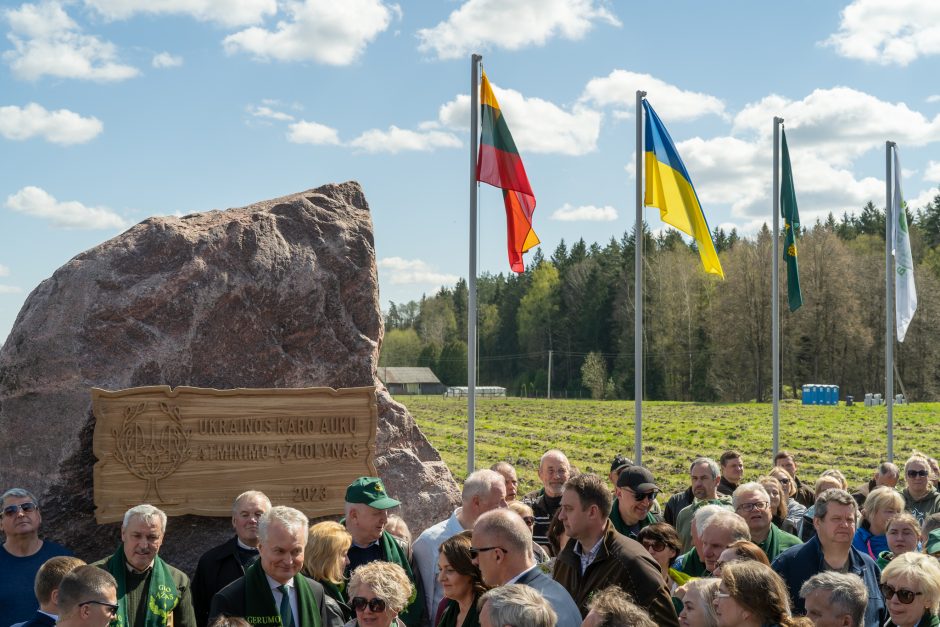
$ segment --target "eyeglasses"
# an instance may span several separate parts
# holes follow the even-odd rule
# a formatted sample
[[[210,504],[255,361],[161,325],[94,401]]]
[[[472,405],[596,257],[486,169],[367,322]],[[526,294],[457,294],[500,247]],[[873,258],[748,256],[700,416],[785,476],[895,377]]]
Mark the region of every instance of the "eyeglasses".
[[[790,484],[790,480],[786,478],[782,478],[778,477],[778,481],[782,484]]]
[[[111,618],[115,617],[118,611],[119,607],[117,604],[113,604],[95,600],[90,600],[78,604],[79,606],[83,606],[92,604],[101,606],[105,608],[108,612]]]
[[[756,510],[763,510],[767,507],[768,503],[761,501],[756,502],[748,503],[743,503],[737,506],[737,510],[742,510],[746,512],[750,512]]]
[[[525,516],[524,515],[523,520],[529,527],[534,526],[535,521],[535,517],[533,516]]]
[[[911,604],[914,600],[915,596],[922,595],[924,592],[916,592],[905,589],[897,589],[888,584],[881,584],[880,589],[886,601],[888,601],[896,594],[899,602],[906,605]]]
[[[380,613],[385,611],[387,605],[385,600],[377,597],[369,599],[358,597],[351,598],[350,605],[354,611],[363,611],[367,606],[373,613]]]
[[[716,593],[716,598],[730,598],[732,595],[728,593],[722,592],[721,593],[720,591]]]
[[[928,470],[908,470],[906,473],[908,477],[912,478],[917,477],[926,477],[930,474]]]
[[[658,491],[654,490],[649,492],[641,493],[636,492],[628,489],[637,501],[642,501],[648,499],[653,500],[657,497]]]
[[[657,540],[645,540],[641,543],[648,551],[651,550],[657,552],[665,550],[666,545],[663,541]]]
[[[14,516],[21,510],[25,513],[30,513],[35,511],[39,508],[34,502],[25,502],[21,504],[12,504],[4,507],[2,511],[4,516]]]
[[[469,551],[471,558],[476,558],[481,553],[498,549],[504,552],[507,552],[502,547],[496,546],[492,546],[488,547],[472,548],[474,547],[469,548]]]

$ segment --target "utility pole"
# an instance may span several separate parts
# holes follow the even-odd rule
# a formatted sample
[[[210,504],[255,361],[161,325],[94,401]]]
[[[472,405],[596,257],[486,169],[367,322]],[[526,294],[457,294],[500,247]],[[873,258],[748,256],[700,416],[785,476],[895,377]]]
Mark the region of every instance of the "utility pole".
[[[550,349],[548,352],[548,375],[547,398],[551,400],[551,392],[552,370],[552,365],[553,351]]]

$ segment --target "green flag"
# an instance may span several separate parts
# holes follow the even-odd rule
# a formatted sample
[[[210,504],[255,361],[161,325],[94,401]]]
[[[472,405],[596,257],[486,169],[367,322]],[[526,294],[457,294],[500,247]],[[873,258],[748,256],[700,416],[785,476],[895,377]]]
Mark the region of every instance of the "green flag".
[[[787,281],[788,301],[790,312],[794,311],[802,305],[802,297],[799,279],[796,238],[799,232],[800,224],[797,204],[785,131],[782,131],[782,174],[781,197],[781,211],[784,222],[785,237],[784,244],[784,257],[787,267]]]

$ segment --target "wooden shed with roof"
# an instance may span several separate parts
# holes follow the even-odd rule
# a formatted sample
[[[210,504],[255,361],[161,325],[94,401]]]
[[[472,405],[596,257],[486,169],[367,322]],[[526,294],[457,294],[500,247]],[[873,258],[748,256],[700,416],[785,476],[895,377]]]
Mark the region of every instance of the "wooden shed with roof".
[[[446,388],[429,367],[378,367],[378,375],[380,379],[392,395],[420,395],[443,394]]]

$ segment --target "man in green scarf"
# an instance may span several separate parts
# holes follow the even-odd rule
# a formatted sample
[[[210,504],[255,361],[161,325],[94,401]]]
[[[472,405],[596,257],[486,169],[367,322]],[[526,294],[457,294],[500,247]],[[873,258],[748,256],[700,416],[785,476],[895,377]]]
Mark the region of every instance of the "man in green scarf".
[[[121,543],[113,555],[97,561],[93,565],[109,572],[117,582],[118,608],[111,627],[197,627],[192,603],[189,579],[187,575],[163,561],[158,554],[164,538],[167,518],[164,512],[149,504],[134,506],[125,513],[121,530]]]
[[[744,519],[748,526],[752,542],[757,544],[771,563],[781,553],[791,547],[802,543],[799,538],[781,530],[772,521],[772,515],[770,509],[770,498],[766,490],[760,483],[751,482],[740,485],[733,494],[733,504],[736,513]]]
[[[300,574],[304,561],[304,553],[308,537],[309,520],[301,511],[285,506],[277,506],[264,513],[258,523],[259,559],[247,568],[244,575],[221,590],[213,597],[209,614],[210,625],[220,614],[243,617],[251,624],[266,627],[338,627],[344,623],[336,607],[334,612],[327,606],[322,585]]]
[[[410,557],[410,547],[384,530],[388,519],[388,510],[400,505],[399,501],[389,496],[381,479],[377,477],[360,477],[347,487],[345,499],[345,517],[342,521],[352,538],[352,544],[347,554],[349,562],[345,573],[347,578],[358,567],[377,560],[395,563],[402,567],[414,586],[415,592],[398,619],[408,627],[419,627],[424,624],[425,604],[421,580]]]

